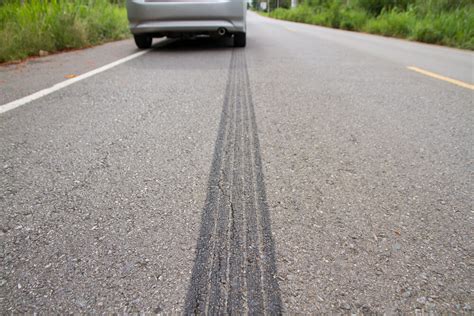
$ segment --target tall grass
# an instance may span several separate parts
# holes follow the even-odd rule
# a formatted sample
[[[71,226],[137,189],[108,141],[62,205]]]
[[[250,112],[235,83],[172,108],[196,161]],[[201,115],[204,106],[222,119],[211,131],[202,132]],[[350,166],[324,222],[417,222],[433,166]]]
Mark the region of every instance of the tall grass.
[[[51,52],[73,48],[79,48],[97,44],[107,41],[125,38],[129,34],[125,8],[121,5],[113,4],[106,0],[27,0],[23,5],[18,1],[9,0],[0,3],[0,62],[22,59],[26,57],[38,54],[40,50]]]
[[[343,29],[359,31],[420,41],[474,50],[474,0],[306,0],[303,4],[293,9],[277,9],[271,12],[270,16],[275,18]]]

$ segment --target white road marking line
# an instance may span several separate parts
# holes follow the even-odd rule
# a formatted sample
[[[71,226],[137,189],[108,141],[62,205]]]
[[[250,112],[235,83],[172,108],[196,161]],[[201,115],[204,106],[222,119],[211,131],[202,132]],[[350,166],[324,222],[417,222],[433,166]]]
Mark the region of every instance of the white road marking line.
[[[0,114],[4,113],[38,99],[68,86],[72,84],[82,80],[88,78],[131,60],[146,54],[150,50],[144,50],[128,56],[93,70],[85,73],[73,78],[63,81],[52,86],[27,96],[5,104],[0,106]]]

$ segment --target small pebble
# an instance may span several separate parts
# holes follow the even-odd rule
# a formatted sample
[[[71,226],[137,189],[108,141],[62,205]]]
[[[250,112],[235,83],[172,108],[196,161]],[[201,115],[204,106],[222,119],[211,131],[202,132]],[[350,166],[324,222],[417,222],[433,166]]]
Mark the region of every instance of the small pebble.
[[[403,292],[402,296],[405,298],[406,298],[410,297],[412,293],[410,293],[412,292],[408,290],[404,292]]]
[[[426,304],[427,300],[427,298],[425,297],[418,297],[416,301],[421,304]]]
[[[340,306],[341,308],[345,310],[349,310],[351,309],[350,305],[346,303],[342,303]]]

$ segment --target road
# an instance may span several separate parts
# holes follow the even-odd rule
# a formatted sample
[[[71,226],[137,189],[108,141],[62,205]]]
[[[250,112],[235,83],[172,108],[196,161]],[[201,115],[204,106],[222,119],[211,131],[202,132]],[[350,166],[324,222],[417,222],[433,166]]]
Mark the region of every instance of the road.
[[[268,19],[248,13],[248,47],[234,50],[228,40],[157,41],[152,50],[93,75],[80,76],[138,52],[130,39],[90,49],[54,55],[0,68],[0,105],[19,101],[0,115],[0,175],[1,242],[0,309],[4,312],[147,312],[224,313],[228,312],[271,313],[386,313],[427,311],[469,313],[473,305],[473,125],[473,52]],[[53,86],[76,76],[80,79],[72,84]],[[44,95],[27,98],[46,88]]]

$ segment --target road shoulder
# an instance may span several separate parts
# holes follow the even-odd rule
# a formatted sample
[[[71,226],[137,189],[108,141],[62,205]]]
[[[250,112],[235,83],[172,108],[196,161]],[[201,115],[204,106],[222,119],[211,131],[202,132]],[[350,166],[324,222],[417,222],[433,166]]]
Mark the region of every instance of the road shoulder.
[[[85,49],[55,54],[43,57],[29,59],[21,63],[0,66],[0,104],[4,104],[26,96],[68,79],[72,78],[137,52],[133,40],[128,39],[120,41],[113,42]]]

